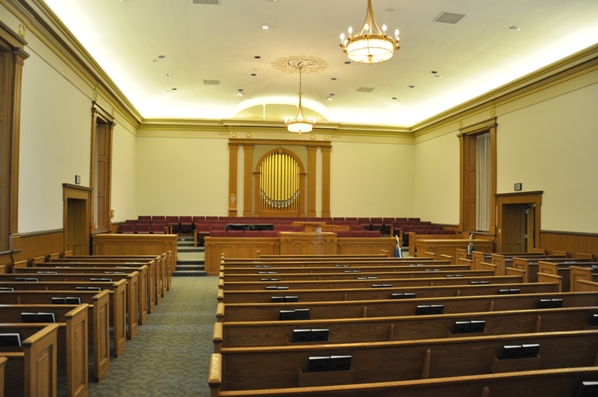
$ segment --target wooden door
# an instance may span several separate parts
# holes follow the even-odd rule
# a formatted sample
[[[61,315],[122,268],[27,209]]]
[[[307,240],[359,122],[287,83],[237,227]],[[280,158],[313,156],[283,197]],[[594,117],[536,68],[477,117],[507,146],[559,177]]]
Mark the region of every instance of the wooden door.
[[[66,250],[72,250],[74,255],[85,255],[89,254],[89,249],[88,236],[86,226],[86,214],[87,204],[85,200],[68,198],[67,201],[67,223],[65,232],[66,236]]]
[[[528,205],[526,204],[510,204],[503,206],[502,239],[502,245],[501,252],[507,253],[512,252],[527,252],[527,216],[526,212]]]

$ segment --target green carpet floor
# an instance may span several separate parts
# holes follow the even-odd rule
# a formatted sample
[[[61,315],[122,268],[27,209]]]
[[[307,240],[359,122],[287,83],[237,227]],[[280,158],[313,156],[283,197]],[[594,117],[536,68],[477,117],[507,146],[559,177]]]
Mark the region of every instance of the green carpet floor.
[[[213,351],[212,335],[216,312],[217,277],[174,277],[172,281],[172,288],[153,313],[149,315],[147,323],[139,328],[139,333],[133,340],[127,341],[126,349],[121,357],[111,360],[111,369],[105,378],[99,383],[90,383],[89,397],[115,397],[119,396],[134,397],[166,397],[209,396],[209,388],[207,384],[209,360],[210,355]]]

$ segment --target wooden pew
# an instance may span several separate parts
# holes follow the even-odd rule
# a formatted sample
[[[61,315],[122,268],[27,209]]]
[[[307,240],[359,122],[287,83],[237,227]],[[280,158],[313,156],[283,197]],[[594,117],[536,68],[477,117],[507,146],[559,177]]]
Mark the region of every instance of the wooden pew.
[[[574,292],[581,291],[578,281],[598,282],[598,270],[594,266],[586,267],[581,267],[576,265],[570,267],[570,292]]]
[[[598,315],[598,306],[584,307],[497,311],[491,312],[469,312],[439,315],[417,315],[357,318],[339,318],[323,320],[217,322],[214,326],[213,341],[216,353],[227,347],[274,346],[307,346],[314,343],[327,344],[427,339],[543,332],[569,331],[589,329],[598,330],[598,322],[589,324],[589,320]]]
[[[146,323],[148,314],[147,293],[147,266],[143,265],[135,268],[123,267],[70,267],[66,268],[62,267],[41,266],[37,265],[34,267],[19,269],[20,274],[31,273],[31,277],[36,277],[37,274],[46,274],[52,272],[58,274],[84,274],[96,278],[101,278],[106,277],[111,278],[112,275],[120,273],[122,275],[137,272],[139,280],[138,297],[138,319],[140,326]]]
[[[437,269],[443,271],[457,271],[472,270],[470,265],[423,264],[410,264],[405,265],[373,266],[365,266],[365,267],[350,265],[330,267],[331,266],[313,267],[278,267],[258,268],[243,266],[245,267],[234,267],[222,268],[219,274],[220,279],[226,274],[251,274],[255,275],[260,274],[265,275],[262,277],[268,277],[268,275],[283,274],[308,273],[312,274],[327,273],[335,273],[339,274],[348,273],[373,273],[385,271],[387,272],[402,271],[423,271],[427,269]]]
[[[434,379],[430,379],[331,386],[316,386],[297,388],[248,390],[236,391],[221,391],[222,379],[218,377],[221,373],[217,370],[221,367],[222,358],[221,354],[213,354],[210,361],[209,382],[211,389],[211,397],[252,397],[256,396],[283,397],[327,397],[336,396],[369,397],[373,396],[380,397],[412,396],[423,397],[436,397],[440,395],[466,397],[512,396],[514,395],[551,397],[580,396],[583,382],[598,382],[598,367],[562,368],[558,369],[477,375],[461,377],[449,377]]]
[[[154,281],[154,285],[148,289],[148,301],[149,305],[148,312],[151,313],[155,310],[155,305],[160,303],[162,298],[170,287],[171,272],[168,271],[169,266],[169,257],[165,254],[161,256],[111,256],[68,256],[55,261],[56,265],[71,265],[72,262],[81,263],[91,263],[120,265],[124,266],[133,265],[148,265],[148,277]]]
[[[12,352],[0,352],[0,357],[8,358],[4,370],[4,397],[28,396],[57,397],[57,338],[58,324],[49,324],[39,331],[22,341],[22,348]]]
[[[247,261],[227,260],[220,263],[220,268],[228,269],[230,267],[252,267],[256,268],[279,267],[324,267],[322,266],[334,267],[338,265],[338,267],[344,266],[353,267],[393,266],[414,264],[427,264],[448,265],[452,264],[447,260],[434,260],[434,258],[388,258],[388,260],[371,260],[337,261],[322,261],[318,260],[308,261],[283,261],[279,262],[269,261]]]
[[[94,379],[98,382],[106,375],[110,368],[109,328],[107,321],[108,296],[99,296],[98,304],[93,306],[86,304],[76,305],[28,304],[0,304],[0,311],[4,323],[21,323],[21,312],[36,312],[54,313],[57,323],[67,323],[69,318],[76,309],[80,312],[83,307],[85,317],[79,316],[71,321],[75,327],[72,331],[67,330],[67,336],[66,341],[67,345],[73,343],[81,343],[80,347],[72,344],[71,348],[75,350],[75,355],[69,354],[70,359],[77,356],[76,365],[72,369],[79,372],[81,363],[81,349],[85,349],[85,378],[87,378],[87,356],[88,342],[93,344]]]
[[[506,372],[593,366],[598,352],[598,331],[594,330],[552,332],[432,339],[368,343],[319,344],[304,346],[281,346],[230,348],[221,348],[222,364],[219,373],[223,390],[274,389],[317,385],[323,376],[325,381],[340,385],[350,383],[367,383],[477,375]],[[310,357],[327,357],[331,356],[351,356],[350,363],[342,359],[337,361],[338,371],[310,372]],[[517,351],[524,354],[525,358],[508,359],[511,350],[503,346],[518,346]],[[530,345],[529,354],[522,352],[522,345]],[[533,345],[539,345],[539,351],[534,352]]]
[[[116,311],[122,315],[122,319],[116,319],[110,309],[110,295],[113,293],[108,290],[101,291],[22,291],[4,292],[0,293],[0,304],[7,305],[32,305],[39,304],[52,305],[52,298],[59,297],[76,297],[80,298],[82,304],[88,304],[90,309],[89,316],[90,341],[93,345],[94,359],[94,379],[99,382],[106,374],[110,368],[110,332],[108,328],[110,322],[124,323],[124,312]],[[118,357],[126,345],[126,341],[123,334],[123,346],[119,346],[117,341],[114,337],[113,342],[115,351],[114,355]],[[117,355],[117,349],[120,350]]]
[[[545,261],[538,261],[538,272],[537,276],[539,282],[545,282],[544,280],[556,279],[557,281],[561,283],[562,292],[567,292],[571,290],[571,285],[574,284],[571,275],[570,267],[575,266],[578,268],[588,268],[591,272],[592,268],[598,268],[598,262],[580,261],[568,261],[564,263],[557,263]]]
[[[537,273],[538,275],[539,261],[545,261],[555,263],[564,263],[572,261],[583,262],[589,262],[589,259],[579,258],[577,259],[573,258],[551,257],[513,257],[513,269],[517,269],[525,271],[524,278],[525,282],[537,282],[538,280]],[[510,268],[506,268],[506,274],[513,274],[510,270]]]
[[[365,279],[372,280],[380,280],[410,278],[451,277],[490,277],[495,275],[492,271],[484,270],[461,270],[459,271],[451,270],[431,269],[418,271],[411,269],[407,269],[390,272],[371,272],[366,274],[358,273],[322,273],[270,274],[265,275],[255,274],[254,275],[221,273],[224,282],[261,282],[266,283],[270,281],[292,281],[305,280],[303,281],[314,280],[322,281],[329,280],[361,280]]]
[[[448,314],[472,312],[485,312],[515,310],[528,310],[547,307],[560,304],[564,307],[598,306],[598,294],[589,292],[579,292],[575,293],[548,293],[524,294],[427,297],[418,297],[403,299],[394,299],[351,301],[306,302],[234,303],[225,304],[218,302],[216,317],[219,322],[270,321],[279,320],[281,310],[292,310],[296,308],[309,309],[309,317],[313,320],[352,318],[363,318],[413,315],[421,305],[441,305],[443,313]]]
[[[66,256],[54,262],[91,262],[110,263],[122,265],[133,264],[143,264],[147,265],[151,273],[153,268],[152,278],[156,281],[154,303],[159,304],[161,299],[171,287],[171,281],[172,273],[176,267],[176,260],[173,258],[171,250],[159,255],[88,255]]]
[[[119,357],[123,352],[126,346],[127,328],[126,316],[127,310],[127,305],[126,280],[121,280],[116,282],[48,282],[0,282],[0,289],[5,288],[11,288],[18,292],[24,291],[43,290],[52,291],[58,293],[58,291],[68,291],[69,296],[77,292],[82,288],[86,288],[98,292],[105,289],[111,291],[109,298],[109,313],[119,312],[123,314],[118,316],[111,316],[111,319],[118,322],[110,324],[113,328],[114,349],[113,353],[115,357]]]
[[[477,251],[473,251],[471,254],[471,258],[473,262],[473,269],[479,269],[478,265],[482,262],[486,262],[493,263],[492,260],[493,256],[499,257],[499,254],[502,258],[523,257],[532,255],[534,256],[541,255],[545,255],[545,250],[541,249],[535,249],[531,252],[517,253],[488,253]],[[504,266],[500,269],[504,270]]]
[[[353,259],[359,260],[375,258],[387,258],[390,256],[384,253],[360,254],[345,254],[323,255],[268,255],[270,254],[263,255],[258,252],[258,256],[259,260],[285,261],[286,260],[294,261],[297,260],[303,260],[307,261],[314,260],[355,260]],[[253,258],[234,258],[241,260],[247,260],[251,261]]]
[[[431,274],[430,277],[422,278],[392,278],[379,281],[375,280],[310,280],[304,281],[300,280],[257,282],[227,282],[219,279],[219,287],[226,291],[235,290],[251,290],[270,289],[268,287],[287,288],[292,291],[303,289],[332,289],[355,288],[382,288],[422,286],[461,285],[482,283],[487,284],[522,283],[524,279],[521,275],[513,276],[445,277],[435,277]]]
[[[499,272],[502,272],[502,274],[507,274],[507,268],[513,268],[513,258],[518,256],[513,256],[513,254],[493,253],[491,256],[491,263],[498,266]],[[565,253],[561,254],[544,255],[531,253],[518,257],[529,258],[543,258],[541,259],[550,258],[566,258],[567,256]]]
[[[88,345],[87,324],[88,320],[87,316],[88,312],[87,305],[85,304],[74,308],[64,315],[64,322],[57,322],[58,327],[57,334],[57,369],[65,372],[66,378],[66,387],[67,397],[83,397],[88,395],[89,382],[88,379]],[[0,325],[0,333],[15,333],[20,335],[21,341],[44,329],[49,324],[39,323],[34,324],[26,323],[6,323]],[[0,352],[7,352],[19,350],[19,348],[0,347]]]
[[[381,288],[362,288],[330,289],[297,290],[293,291],[277,290],[234,290],[226,291],[219,289],[217,299],[225,304],[232,303],[264,303],[271,302],[272,296],[289,295],[297,296],[298,302],[331,301],[363,300],[391,299],[393,293],[411,293],[415,292],[418,297],[469,296],[476,295],[516,294],[556,292],[558,285],[554,283],[516,283],[512,284],[486,284],[464,285],[424,286]]]
[[[139,272],[133,272],[125,275],[113,274],[105,279],[111,279],[110,283],[121,280],[126,280],[126,302],[127,324],[127,338],[131,339],[137,334],[139,322],[138,318],[139,296]],[[26,278],[38,279],[38,282],[44,281],[49,282],[55,281],[70,282],[90,283],[97,282],[91,278],[98,278],[90,275],[66,273],[62,274],[36,274],[34,275],[26,273],[15,273],[0,275],[0,282],[16,282],[15,279]]]

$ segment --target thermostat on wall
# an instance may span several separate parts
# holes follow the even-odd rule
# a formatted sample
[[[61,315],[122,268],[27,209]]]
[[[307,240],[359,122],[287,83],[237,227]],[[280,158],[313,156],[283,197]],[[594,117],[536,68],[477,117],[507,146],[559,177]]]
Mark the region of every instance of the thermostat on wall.
[[[514,190],[517,191],[521,191],[522,189],[522,183],[515,183],[514,186]]]
[[[79,175],[75,175],[75,184],[80,184],[80,179],[81,179]]]

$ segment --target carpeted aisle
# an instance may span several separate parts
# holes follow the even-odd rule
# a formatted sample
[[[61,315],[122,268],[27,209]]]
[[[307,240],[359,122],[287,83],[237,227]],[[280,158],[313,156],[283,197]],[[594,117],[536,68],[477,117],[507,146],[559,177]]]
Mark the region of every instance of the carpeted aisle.
[[[209,388],[207,384],[209,357],[213,351],[212,334],[217,302],[218,277],[173,277],[171,290],[148,318],[147,324],[139,327],[139,333],[132,341],[128,341],[125,351],[121,357],[111,360],[111,369],[105,378],[99,383],[90,383],[89,397],[141,396],[146,397],[154,396],[158,397],[209,396]]]

